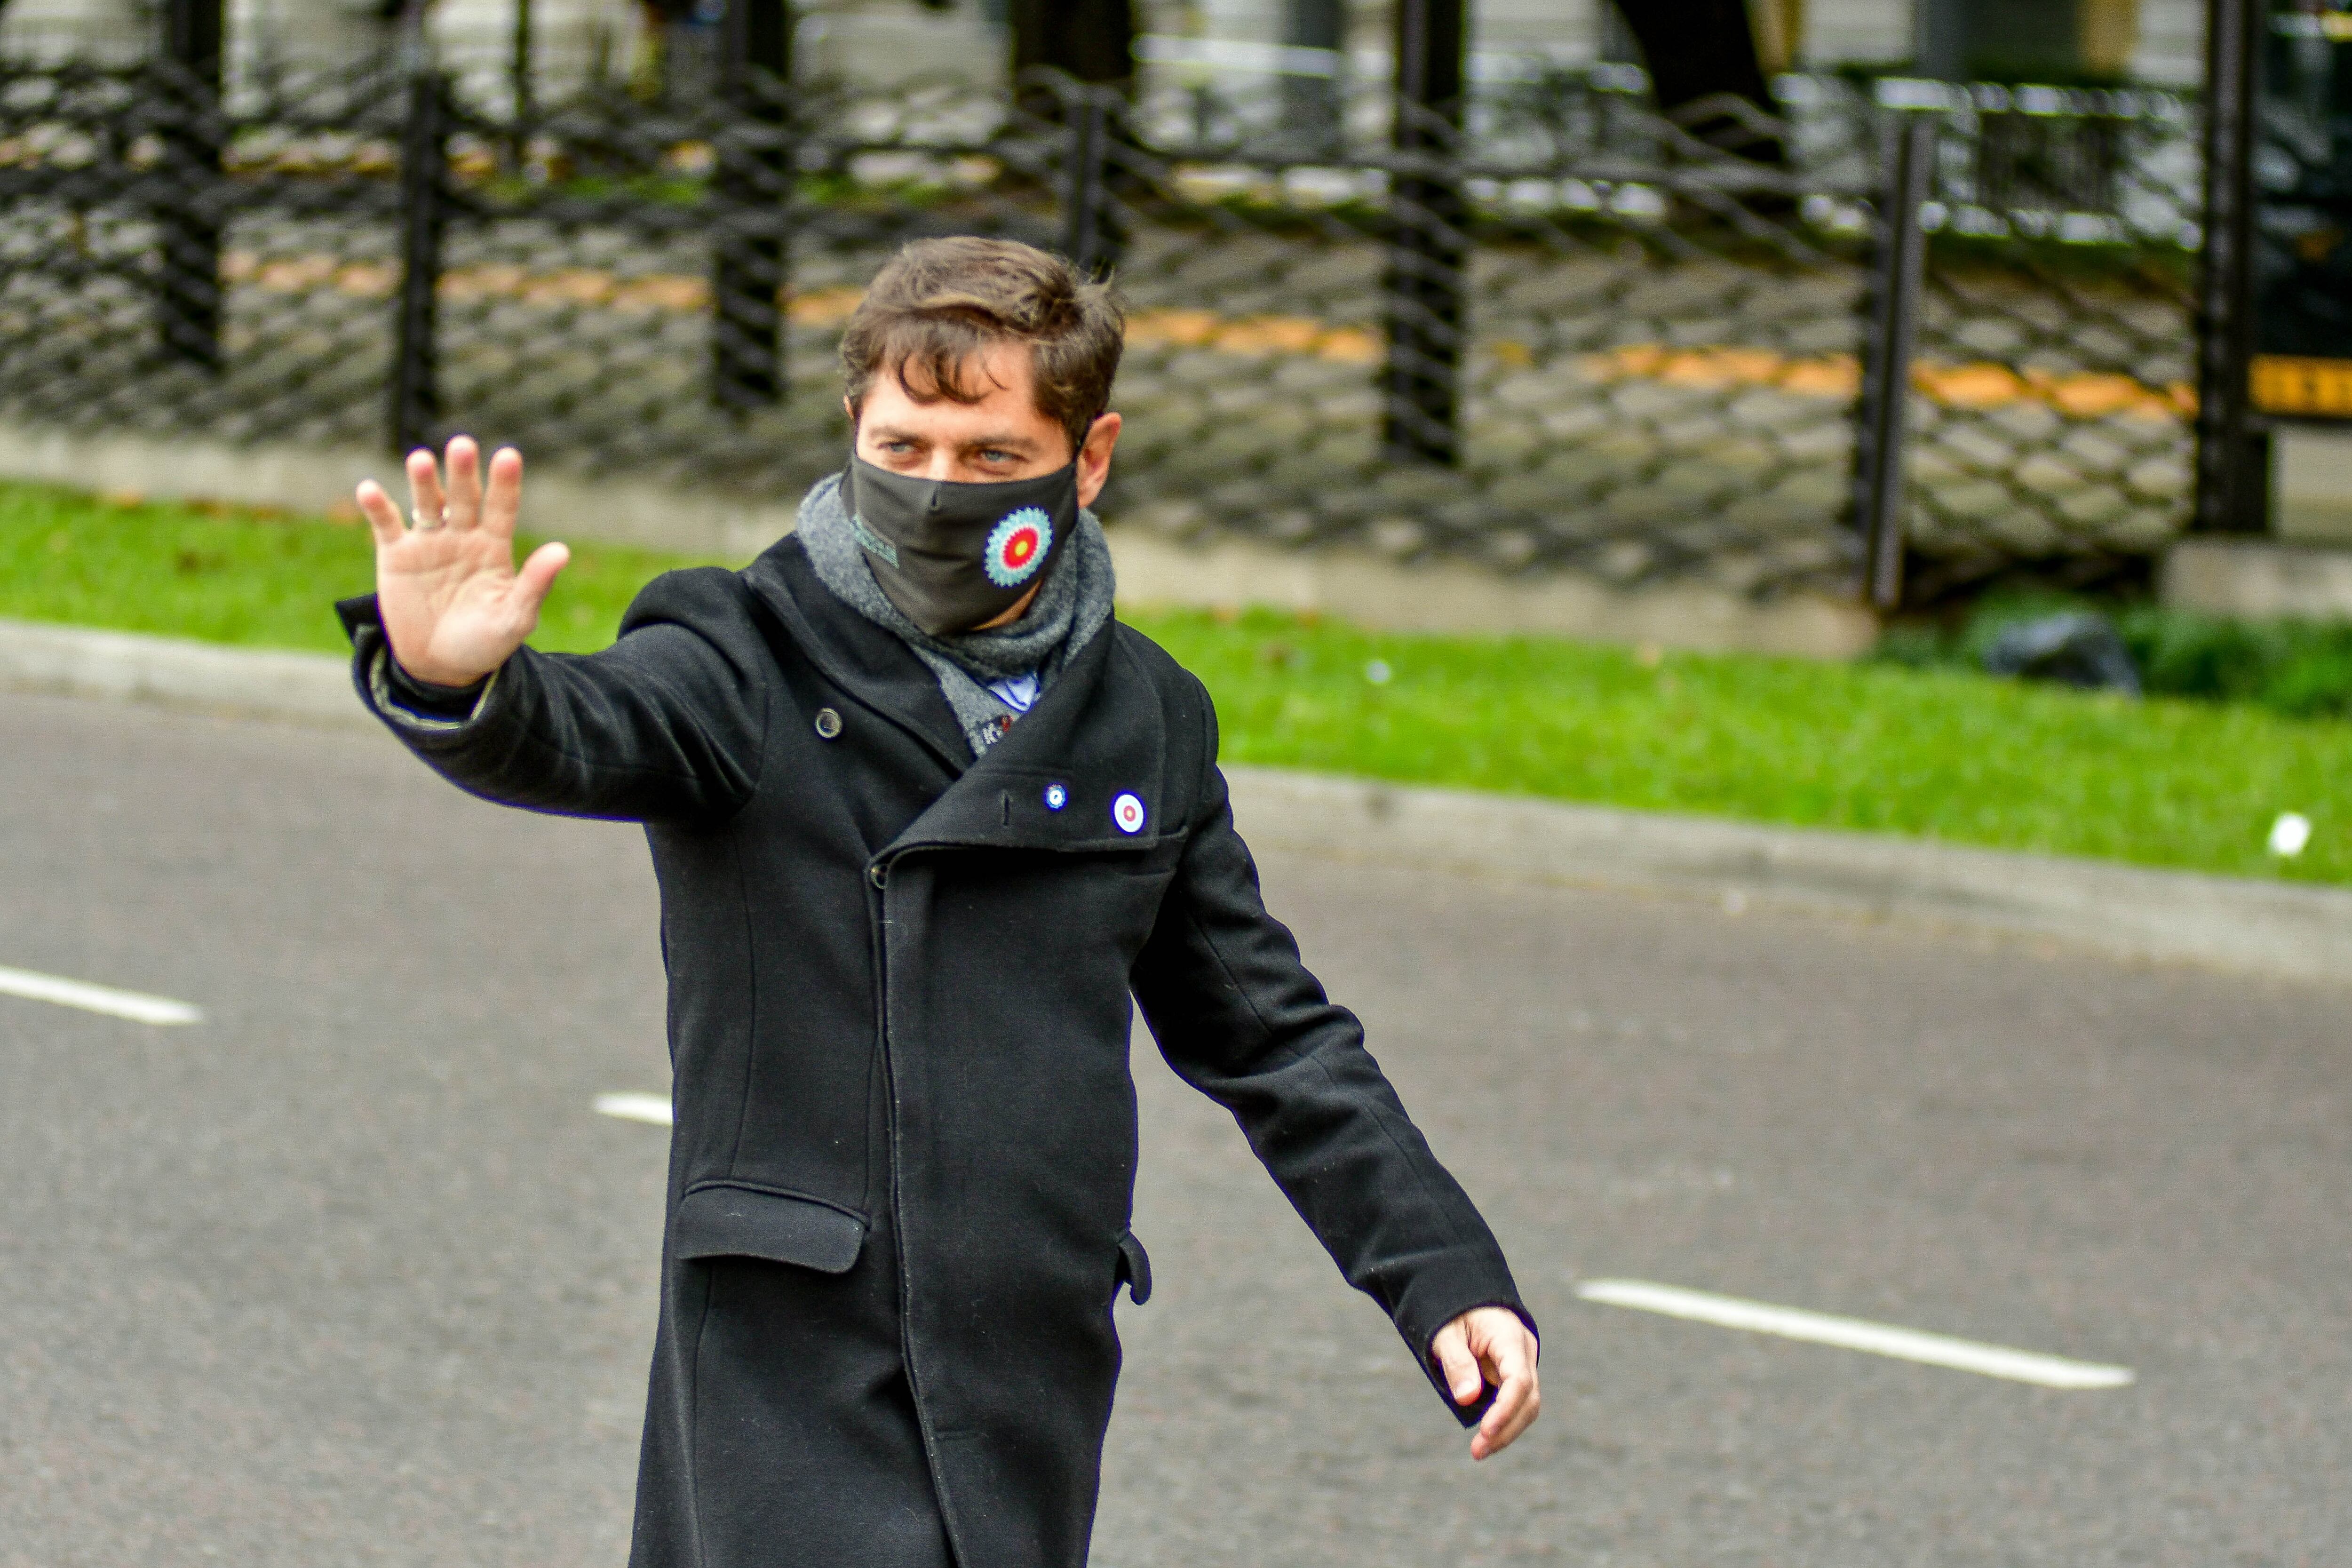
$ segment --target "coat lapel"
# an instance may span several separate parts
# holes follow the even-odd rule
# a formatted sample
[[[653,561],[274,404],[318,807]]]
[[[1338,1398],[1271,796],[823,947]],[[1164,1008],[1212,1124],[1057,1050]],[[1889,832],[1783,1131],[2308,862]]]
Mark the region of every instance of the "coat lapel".
[[[890,850],[953,846],[1079,852],[1147,850],[1160,841],[1167,735],[1158,693],[1122,647],[1115,616],[1082,648],[1046,694],[890,846]]]
[[[1077,654],[1047,692],[982,757],[974,761],[932,673],[898,638],[845,605],[818,580],[800,542],[789,536],[762,554],[744,574],[754,592],[827,678],[921,742],[956,780],[899,835],[887,852],[926,847],[964,846],[1083,852],[1146,850],[1160,841],[1166,736],[1158,690],[1120,646],[1114,616]]]
[[[763,605],[782,622],[794,641],[828,679],[919,742],[954,775],[963,773],[973,759],[931,669],[899,638],[845,605],[819,581],[800,541],[790,534],[765,552],[745,572],[745,580]]]

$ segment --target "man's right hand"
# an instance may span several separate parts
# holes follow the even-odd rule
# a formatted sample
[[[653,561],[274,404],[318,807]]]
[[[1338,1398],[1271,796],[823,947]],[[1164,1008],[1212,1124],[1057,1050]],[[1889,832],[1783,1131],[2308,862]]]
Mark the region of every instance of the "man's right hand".
[[[431,451],[420,448],[406,458],[406,473],[412,501],[411,520],[404,520],[390,496],[373,479],[359,485],[356,498],[374,533],[379,613],[394,658],[410,676],[434,685],[467,686],[499,668],[536,627],[541,603],[570,557],[567,545],[544,543],[516,571],[512,543],[520,510],[522,459],[513,447],[500,448],[490,459],[487,494],[483,489],[478,447],[460,435],[446,447],[446,488]]]

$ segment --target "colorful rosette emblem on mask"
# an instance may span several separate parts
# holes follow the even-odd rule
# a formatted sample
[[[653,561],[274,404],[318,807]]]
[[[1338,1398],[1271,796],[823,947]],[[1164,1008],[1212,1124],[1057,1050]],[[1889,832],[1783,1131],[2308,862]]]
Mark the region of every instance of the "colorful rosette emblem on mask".
[[[1051,515],[1039,507],[1024,507],[1007,515],[992,529],[984,550],[983,567],[990,581],[1001,588],[1013,588],[1030,580],[1039,569],[1053,545]]]

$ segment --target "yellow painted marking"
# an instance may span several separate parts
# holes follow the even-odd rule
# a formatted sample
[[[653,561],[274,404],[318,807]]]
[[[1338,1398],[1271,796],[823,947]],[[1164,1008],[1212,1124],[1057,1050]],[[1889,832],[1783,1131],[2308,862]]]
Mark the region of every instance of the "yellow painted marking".
[[[2277,414],[2352,417],[2352,361],[2262,354],[2253,359],[2250,373],[2252,400],[2259,410]]]
[[[1916,392],[1942,406],[1974,410],[2040,403],[2073,418],[2126,416],[2178,423],[2194,418],[2198,398],[2188,382],[2155,384],[2123,374],[2021,369],[1991,362],[1954,363],[1921,360],[1912,367]],[[1853,353],[1799,355],[1742,346],[1636,343],[1577,357],[1576,369],[1587,379],[1603,384],[1633,379],[1706,390],[1766,389],[1805,397],[1844,399],[1857,395],[1862,371]],[[1294,315],[1227,316],[1211,310],[1167,309],[1139,311],[1128,320],[1130,348],[1200,350],[1247,357],[1294,356],[1360,366],[1380,363],[1385,342],[1378,331]],[[711,308],[708,279],[683,274],[622,275],[588,268],[535,271],[514,264],[451,268],[439,280],[439,297],[453,301],[506,300],[635,312],[700,313]],[[389,297],[397,284],[397,268],[390,263],[340,262],[325,256],[264,259],[250,251],[224,256],[224,278],[280,293],[325,288],[368,300]],[[2255,361],[2255,402],[2269,412],[2352,414],[2352,362],[2265,358]],[[864,290],[845,286],[789,295],[785,310],[793,324],[808,328],[837,327],[856,308]],[[1527,343],[1506,339],[1480,344],[1480,351],[1511,370],[1533,368],[1538,356]]]
[[[1136,312],[1128,321],[1127,341],[1132,347],[1182,347],[1252,356],[1276,354],[1307,355],[1343,363],[1370,364],[1379,363],[1384,349],[1380,335],[1362,328],[1337,327],[1312,318],[1269,315],[1229,318],[1206,310],[1162,310]]]
[[[1912,385],[1920,395],[1946,407],[1986,409],[2024,403],[2042,403],[2073,417],[2095,418],[2117,414],[2171,422],[2193,418],[2197,401],[2193,386],[2184,381],[2158,385],[2119,374],[2021,370],[1989,361],[1958,364],[1922,360],[1912,366]],[[1603,382],[1635,379],[1706,389],[1770,388],[1800,395],[1843,398],[1857,395],[1861,367],[1853,354],[1786,355],[1773,351],[1726,346],[1675,348],[1655,344],[1632,344],[1581,358],[1579,368],[1590,378]],[[1521,345],[1508,344],[1517,356],[1499,355],[1506,363],[1530,363],[1534,355]]]
[[[709,279],[682,274],[621,275],[590,268],[537,271],[511,264],[450,268],[440,279],[436,291],[441,299],[459,302],[506,298],[540,305],[570,305],[631,311],[702,312],[710,307]],[[398,286],[398,268],[393,263],[340,262],[327,256],[265,259],[247,250],[224,256],[222,272],[226,281],[249,283],[272,292],[293,293],[328,288],[361,299],[388,298]],[[815,327],[835,326],[846,319],[863,295],[862,289],[836,288],[792,295],[786,311],[794,324]]]

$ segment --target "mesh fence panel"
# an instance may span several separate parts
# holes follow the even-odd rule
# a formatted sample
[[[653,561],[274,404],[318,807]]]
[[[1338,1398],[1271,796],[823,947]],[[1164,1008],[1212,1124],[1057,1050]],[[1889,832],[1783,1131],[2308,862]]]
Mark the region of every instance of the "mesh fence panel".
[[[1511,136],[1475,125],[1433,163],[1332,147],[1314,164],[1278,161],[1244,141],[1150,151],[1118,142],[1107,178],[1126,246],[1120,275],[1136,309],[1120,389],[1136,447],[1118,481],[1126,517],[1176,533],[1359,546],[1400,559],[1454,556],[1511,571],[1571,566],[1622,583],[1698,575],[1747,592],[1839,580],[1851,571],[1844,508],[1867,224],[1862,192],[1803,180],[1710,149],[1623,104],[1612,113],[1522,123]],[[1413,448],[1449,445],[1414,427],[1426,412],[1412,383],[1450,382],[1456,413],[1451,462],[1407,460]],[[1440,274],[1419,292],[1398,281],[1417,264]],[[1646,142],[1644,161],[1612,150],[1627,132]]]
[[[377,441],[393,346],[385,304],[396,287],[398,105],[390,79],[377,72],[329,71],[287,86],[277,99],[225,113],[197,84],[165,65],[145,63],[121,68],[0,69],[0,416],[90,431],[323,442]]]
[[[606,81],[517,116],[512,94],[453,91],[385,57],[341,68],[246,72],[225,100],[156,63],[0,65],[0,419],[96,432],[370,446],[467,432],[563,468],[785,501],[842,460],[838,334],[866,279],[906,239],[949,232],[1009,235],[1115,269],[1134,308],[1118,403],[1129,421],[1107,515],[1179,538],[1349,548],[1529,574],[1568,567],[1621,584],[1698,580],[1750,595],[1853,586],[1852,477],[1893,104],[1845,82],[1784,79],[1780,117],[1721,101],[1659,119],[1622,68],[1532,74],[1483,92],[1458,122],[1355,83],[1275,81],[1255,99],[1160,75],[1135,97],[1042,81],[1008,94],[961,83],[872,90],[741,77],[644,98]],[[2023,560],[2105,563],[2157,550],[2187,522],[2191,488],[2196,129],[2185,105],[2162,96],[1935,89],[1942,141],[1921,226],[1933,233],[1907,405],[1912,425],[1904,517],[1917,592],[1933,595]]]
[[[764,86],[750,89],[750,101],[661,113],[583,103],[538,122],[517,160],[495,121],[462,121],[451,163],[460,184],[448,226],[439,292],[439,434],[458,428],[584,469],[724,488],[757,497],[790,496],[840,464],[847,438],[836,364],[839,330],[875,269],[905,240],[924,234],[996,233],[1054,246],[1052,142],[1013,135],[1004,103],[959,89],[816,100]]]
[[[2156,553],[2189,524],[2194,495],[2197,340],[2195,316],[2199,128],[2183,100],[2158,93],[1978,89],[1948,93],[1930,203],[1921,216],[1931,235],[1917,358],[1914,364],[1908,532],[1914,597],[1930,597],[2028,561],[2084,579]]]

